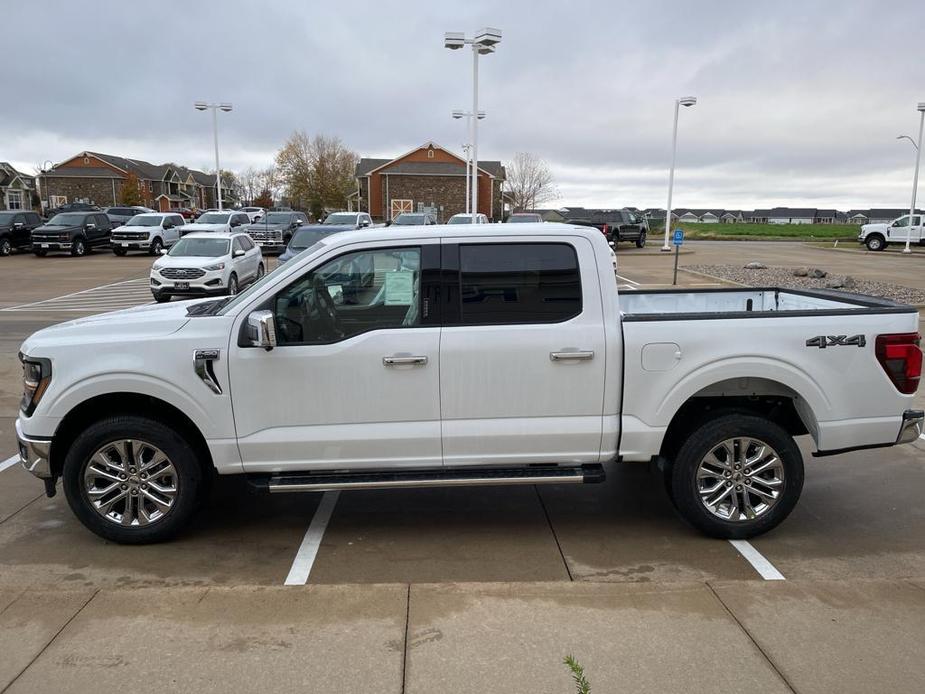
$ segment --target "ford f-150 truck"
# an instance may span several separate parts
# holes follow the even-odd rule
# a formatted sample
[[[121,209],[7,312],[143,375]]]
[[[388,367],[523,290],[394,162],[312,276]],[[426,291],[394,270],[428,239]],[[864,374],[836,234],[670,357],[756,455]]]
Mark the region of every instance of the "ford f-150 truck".
[[[95,534],[121,543],[140,543],[168,539],[189,520],[213,474],[240,474],[272,493],[348,489],[600,482],[612,465],[657,461],[679,515],[709,536],[747,538],[774,528],[791,512],[801,493],[805,468],[794,437],[809,434],[816,456],[913,441],[921,433],[923,412],[911,409],[922,366],[916,309],[881,299],[833,292],[768,289],[683,289],[618,293],[608,242],[598,230],[556,223],[517,226],[465,225],[372,229],[328,235],[236,297],[149,306],[70,321],[36,332],[21,345],[25,389],[16,425],[21,461],[54,494],[58,477],[74,514]]]

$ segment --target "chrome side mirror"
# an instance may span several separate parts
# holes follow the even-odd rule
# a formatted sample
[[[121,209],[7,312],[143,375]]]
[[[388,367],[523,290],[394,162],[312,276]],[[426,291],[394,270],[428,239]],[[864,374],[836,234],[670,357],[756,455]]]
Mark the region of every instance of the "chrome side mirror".
[[[262,348],[268,351],[272,350],[277,344],[275,324],[273,312],[268,310],[258,310],[250,313],[247,318],[247,329],[248,337],[252,346]]]
[[[161,248],[160,251],[160,255],[167,255],[168,253],[168,249],[164,248]]]

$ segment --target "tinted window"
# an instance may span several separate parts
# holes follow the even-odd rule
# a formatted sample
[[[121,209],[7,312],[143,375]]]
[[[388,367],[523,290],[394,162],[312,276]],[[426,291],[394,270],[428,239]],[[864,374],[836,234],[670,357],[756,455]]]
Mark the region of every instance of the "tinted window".
[[[277,295],[273,303],[279,345],[313,344],[336,342],[372,330],[419,326],[420,320],[421,249],[411,248],[366,250],[343,255],[306,274]],[[382,277],[382,282],[374,282],[373,277]]]
[[[579,314],[582,306],[580,278],[576,253],[569,244],[480,244],[460,246],[460,300],[461,322],[465,324],[541,323],[564,321]]]
[[[251,250],[254,246],[250,238],[248,237],[239,237],[243,248],[247,251]]]

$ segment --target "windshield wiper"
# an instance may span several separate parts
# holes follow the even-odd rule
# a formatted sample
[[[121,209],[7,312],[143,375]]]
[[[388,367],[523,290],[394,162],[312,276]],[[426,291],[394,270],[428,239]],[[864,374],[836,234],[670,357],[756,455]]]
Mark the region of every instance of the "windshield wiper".
[[[231,301],[232,297],[229,296],[211,301],[202,302],[188,307],[187,312],[187,316],[209,316],[216,315],[218,311]]]

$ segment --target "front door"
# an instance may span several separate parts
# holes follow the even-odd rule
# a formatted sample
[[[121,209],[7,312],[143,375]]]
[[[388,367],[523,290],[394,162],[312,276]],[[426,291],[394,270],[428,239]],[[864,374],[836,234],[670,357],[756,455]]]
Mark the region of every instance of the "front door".
[[[439,239],[397,247],[383,241],[380,246],[351,252],[343,249],[279,290],[263,307],[274,313],[278,345],[270,351],[231,344],[230,381],[239,448],[246,472],[402,466],[429,467],[442,465],[439,411],[439,325],[429,310],[431,303],[421,301],[422,275],[439,265]]]
[[[605,372],[605,341],[599,283],[595,277],[580,276],[579,267],[595,268],[594,250],[587,238],[573,237],[568,243],[512,237],[508,243],[486,243],[476,238],[443,243],[445,265],[451,272],[440,355],[440,377],[444,465],[551,463],[588,463],[600,460]]]
[[[887,229],[888,241],[895,243],[904,243],[908,237],[911,243],[918,243],[922,238],[922,219],[920,215],[915,215],[912,219],[912,227],[910,230],[909,219],[909,215],[905,215],[892,223]]]
[[[391,209],[390,220],[394,220],[400,213],[409,213],[413,212],[413,200],[407,199],[393,199],[391,202]]]

